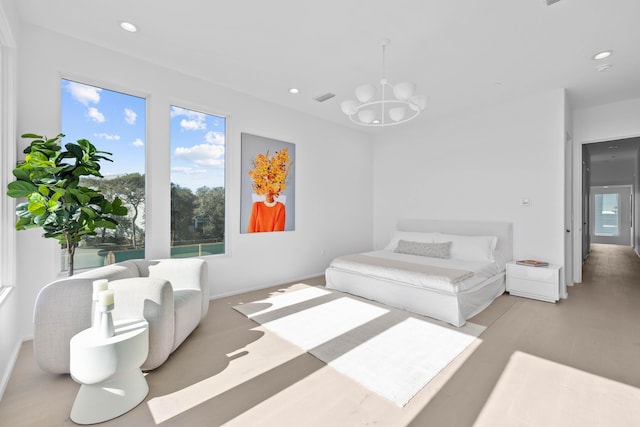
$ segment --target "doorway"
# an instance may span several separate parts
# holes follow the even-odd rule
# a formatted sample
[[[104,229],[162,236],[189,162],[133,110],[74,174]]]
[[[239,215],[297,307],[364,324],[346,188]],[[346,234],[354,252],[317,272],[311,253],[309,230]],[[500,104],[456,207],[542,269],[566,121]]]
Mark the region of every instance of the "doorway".
[[[625,186],[613,186],[591,187],[591,193],[589,210],[590,216],[593,220],[589,228],[590,240],[593,243],[613,244],[620,245],[631,246],[633,225],[632,220],[632,187],[629,185]]]
[[[638,220],[638,203],[637,198],[640,185],[640,181],[638,177],[640,164],[640,137],[627,138],[591,143],[585,143],[577,147],[575,153],[581,154],[582,167],[576,171],[581,175],[578,181],[582,188],[577,194],[576,205],[581,207],[581,215],[576,215],[581,231],[580,236],[576,236],[579,240],[574,240],[574,248],[582,250],[574,252],[574,276],[576,283],[581,282],[581,273],[582,264],[587,257],[591,243],[595,243],[594,239],[614,244],[621,244],[633,246],[637,253],[638,232],[635,226]],[[591,189],[608,187],[617,190],[623,188],[623,192],[618,194],[618,200],[623,203],[624,207],[618,206],[622,215],[615,221],[620,221],[619,236],[606,236],[607,232],[601,228],[598,233],[601,236],[595,236],[595,197]],[[602,220],[612,220],[611,213],[607,212]],[[611,207],[610,201],[606,197],[599,202],[605,201]],[[615,227],[608,227],[609,231],[615,230]]]

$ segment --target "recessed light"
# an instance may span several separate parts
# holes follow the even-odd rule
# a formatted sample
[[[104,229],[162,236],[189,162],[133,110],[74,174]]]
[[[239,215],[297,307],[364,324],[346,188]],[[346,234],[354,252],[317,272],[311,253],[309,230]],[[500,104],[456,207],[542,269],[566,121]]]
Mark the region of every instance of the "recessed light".
[[[595,60],[599,60],[604,59],[612,55],[612,51],[603,51],[594,55],[593,58]]]
[[[293,94],[297,94],[299,93],[299,89],[297,88],[290,88],[289,91],[289,93]]]
[[[124,21],[120,23],[120,27],[124,30],[128,32],[134,33],[137,32],[137,28],[134,24],[129,22]]]

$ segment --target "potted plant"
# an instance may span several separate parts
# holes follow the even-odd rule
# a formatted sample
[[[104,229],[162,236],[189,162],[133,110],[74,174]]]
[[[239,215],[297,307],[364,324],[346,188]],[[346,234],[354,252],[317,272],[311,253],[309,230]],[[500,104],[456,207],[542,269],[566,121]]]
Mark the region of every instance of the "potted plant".
[[[127,209],[117,197],[111,202],[105,198],[99,189],[94,189],[81,185],[80,177],[86,176],[103,177],[100,173],[100,160],[113,161],[108,157],[111,153],[97,150],[87,139],[81,139],[74,143],[67,143],[62,150],[62,133],[50,139],[34,134],[26,134],[21,137],[34,139],[24,151],[26,158],[12,171],[17,180],[8,184],[7,195],[14,198],[26,198],[26,202],[20,203],[16,206],[17,219],[16,230],[43,228],[45,238],[55,238],[68,251],[69,265],[69,276],[73,276],[75,251],[84,235],[96,235],[96,228],[115,229],[118,223],[112,216],[123,216],[127,214]]]

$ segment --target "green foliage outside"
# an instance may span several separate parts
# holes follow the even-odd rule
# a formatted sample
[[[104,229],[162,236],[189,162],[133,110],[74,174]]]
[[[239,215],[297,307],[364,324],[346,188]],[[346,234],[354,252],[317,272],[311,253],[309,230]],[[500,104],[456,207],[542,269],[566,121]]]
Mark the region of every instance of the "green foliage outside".
[[[200,187],[194,192],[190,189],[171,183],[171,243],[172,247],[192,244],[218,242],[224,242],[225,216],[225,192],[223,187]]]

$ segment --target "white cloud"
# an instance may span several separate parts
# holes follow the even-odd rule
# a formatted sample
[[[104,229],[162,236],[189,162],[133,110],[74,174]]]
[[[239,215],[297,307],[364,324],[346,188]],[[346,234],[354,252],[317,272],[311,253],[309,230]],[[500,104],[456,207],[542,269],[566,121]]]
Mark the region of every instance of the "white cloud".
[[[132,110],[128,108],[125,108],[124,112],[125,118],[126,123],[132,125],[136,123],[137,115],[137,113]]]
[[[189,111],[179,107],[171,106],[170,117],[172,118],[183,115],[186,116],[188,112]]]
[[[89,107],[86,114],[90,119],[96,122],[101,123],[105,122],[105,120],[106,120],[104,116],[97,108],[93,107]]]
[[[67,89],[75,100],[86,106],[90,103],[97,104],[100,100],[100,93],[102,89],[74,82],[68,82]]]
[[[171,173],[182,173],[188,175],[196,175],[205,174],[207,170],[203,169],[196,169],[188,167],[175,167],[171,168]]]
[[[130,144],[133,145],[135,147],[140,147],[144,146],[144,142],[139,138],[137,138]]]
[[[202,130],[206,129],[206,122],[204,121],[204,117],[200,118],[197,117],[192,119],[186,120],[188,119],[182,119],[180,123],[180,125],[183,129],[188,130]]]
[[[225,136],[222,132],[208,131],[205,137],[207,142],[211,144],[220,145],[224,145],[225,143]]]
[[[94,134],[94,136],[100,139],[110,140],[114,140],[116,141],[120,140],[120,136],[118,135],[109,134],[105,133],[96,133],[98,134]]]
[[[172,106],[170,114],[171,118],[182,116],[187,117],[181,120],[180,125],[184,130],[205,130],[207,126],[206,125],[206,114],[178,107]]]
[[[185,159],[190,161],[201,167],[219,167],[224,166],[224,158],[225,150],[224,146],[209,144],[200,144],[190,147],[177,147],[174,153],[176,157]]]

